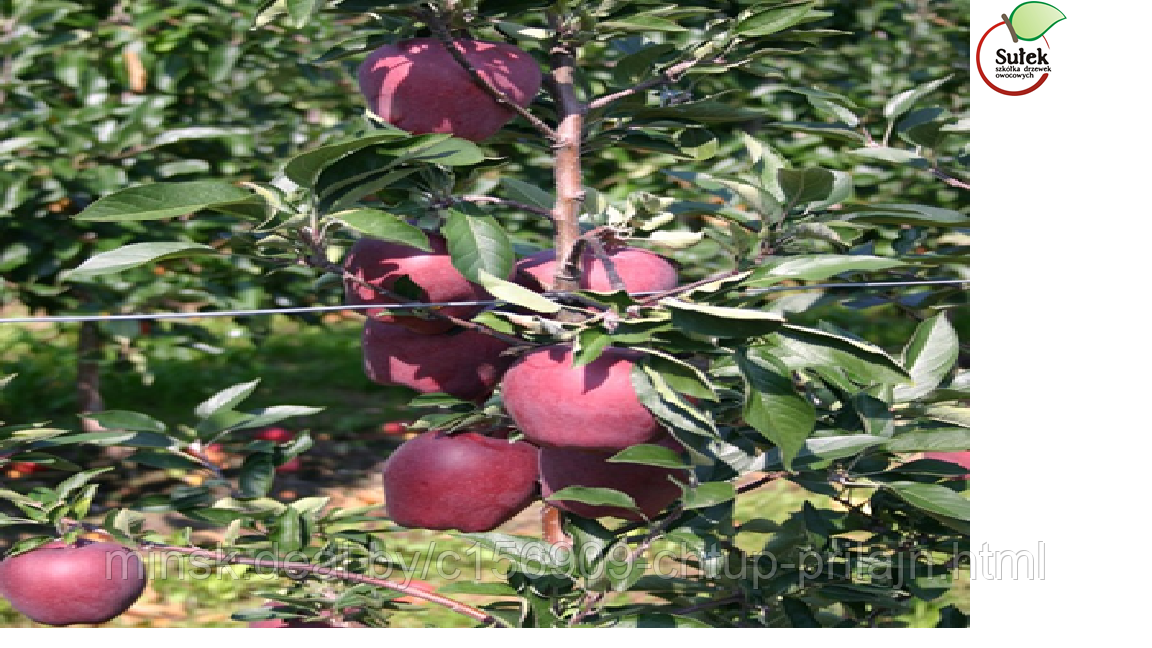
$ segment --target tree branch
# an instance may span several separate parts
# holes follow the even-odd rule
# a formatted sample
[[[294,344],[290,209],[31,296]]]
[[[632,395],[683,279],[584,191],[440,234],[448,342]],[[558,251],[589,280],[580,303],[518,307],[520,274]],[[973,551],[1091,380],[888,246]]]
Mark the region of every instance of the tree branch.
[[[578,240],[580,236],[579,218],[584,199],[582,180],[581,151],[585,108],[575,92],[575,79],[576,59],[575,46],[566,40],[566,35],[555,12],[549,12],[548,19],[556,35],[550,49],[552,68],[550,90],[554,97],[560,119],[555,148],[555,167],[556,203],[553,211],[555,224],[556,274],[553,289],[566,292],[578,290],[580,273]]]
[[[398,591],[410,596],[426,600],[487,625],[502,627],[508,627],[504,621],[483,611],[455,600],[432,592],[428,592],[402,583],[308,563],[273,560],[263,560],[192,547],[179,547],[154,543],[143,543],[142,548],[151,552],[169,552],[204,558],[220,563],[241,564],[268,568],[288,572],[304,572]]]

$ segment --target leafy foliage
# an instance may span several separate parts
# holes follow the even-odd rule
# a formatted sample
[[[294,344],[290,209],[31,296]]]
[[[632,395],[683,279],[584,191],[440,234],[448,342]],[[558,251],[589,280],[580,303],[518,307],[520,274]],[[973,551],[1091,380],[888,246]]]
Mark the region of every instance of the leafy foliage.
[[[966,7],[896,21],[902,2],[826,7],[820,2],[510,2],[426,3],[289,0],[265,4],[255,16],[189,1],[163,12],[148,3],[69,14],[70,3],[11,2],[10,9],[31,24],[26,51],[7,54],[21,86],[10,97],[30,110],[3,116],[19,137],[0,146],[17,153],[0,228],[29,227],[32,235],[2,252],[25,306],[70,309],[97,302],[138,309],[183,289],[203,293],[219,272],[212,306],[225,305],[235,276],[246,274],[264,291],[306,301],[312,287],[341,280],[335,261],[350,241],[367,234],[427,249],[426,230],[444,233],[455,268],[500,299],[473,324],[486,332],[520,340],[517,349],[565,341],[577,344],[576,364],[589,364],[610,344],[644,351],[630,378],[640,401],[686,450],[640,444],[615,455],[611,463],[691,468],[677,503],[646,523],[609,524],[564,513],[563,540],[497,533],[461,535],[509,565],[500,581],[460,585],[459,592],[501,597],[487,604],[452,608],[479,623],[525,627],[870,626],[902,623],[917,603],[940,601],[969,552],[968,482],[954,465],[910,456],[923,451],[967,451],[966,293],[967,251],[965,75],[948,43],[967,37]],[[0,491],[16,514],[0,513],[0,524],[38,526],[72,538],[93,525],[119,541],[165,551],[140,512],[156,510],[222,528],[222,550],[249,561],[269,555],[297,576],[269,596],[303,615],[327,613],[359,625],[388,625],[397,587],[372,576],[380,566],[402,567],[388,548],[400,529],[368,508],[344,510],[315,497],[283,502],[269,496],[276,469],[312,446],[308,433],[289,442],[251,441],[237,473],[227,476],[204,451],[229,435],[320,411],[304,405],[238,409],[259,387],[255,380],[218,391],[181,423],[121,409],[96,413],[100,433],[21,423],[0,428],[0,462],[33,460],[76,472],[53,488]],[[353,120],[341,67],[374,43],[452,27],[518,43],[548,70],[563,66],[554,49],[576,53],[584,115],[580,231],[592,255],[602,233],[678,255],[685,273],[681,286],[646,297],[620,291],[541,296],[509,282],[517,255],[546,243],[565,193],[552,143],[522,118],[482,145],[440,134],[411,134],[367,119]],[[72,445],[123,446],[142,467],[207,471],[203,484],[145,497],[92,519],[95,471],[69,464],[56,450]],[[485,404],[426,395],[414,403],[430,411],[414,428],[509,427],[498,390]],[[780,521],[736,518],[739,502],[749,492],[780,481],[803,493],[805,500]],[[87,42],[155,70],[148,86],[59,47]],[[576,486],[557,491],[550,499],[634,509],[637,501],[621,490]],[[208,265],[156,285],[144,268],[194,256]],[[574,115],[559,91],[530,107],[547,122]],[[264,87],[267,101],[227,115],[219,102]],[[292,102],[313,78],[331,78],[339,93]],[[57,219],[89,245],[74,245],[42,225]],[[177,30],[141,44],[151,25],[174,21]],[[38,79],[33,62],[58,56],[54,76]],[[71,35],[55,41],[42,35],[58,17]],[[942,625],[967,623],[960,611],[940,606]],[[127,288],[151,283],[150,300],[126,299]],[[792,56],[828,42],[821,61]],[[47,536],[21,538],[12,550],[30,551]],[[888,284],[869,293],[843,286],[869,281]],[[326,44],[325,53],[298,50],[296,40]],[[863,325],[880,313],[884,336]],[[318,581],[337,567],[339,585]],[[199,551],[186,540],[166,550]],[[130,158],[132,174],[110,163]],[[73,141],[90,121],[97,131]]]

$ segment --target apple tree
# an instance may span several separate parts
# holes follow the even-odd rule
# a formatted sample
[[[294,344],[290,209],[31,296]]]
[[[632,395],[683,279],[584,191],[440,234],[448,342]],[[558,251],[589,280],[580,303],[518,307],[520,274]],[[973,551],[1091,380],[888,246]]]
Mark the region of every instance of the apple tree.
[[[343,287],[347,304],[365,315],[362,343],[367,375],[381,384],[416,388],[420,435],[402,445],[384,464],[385,510],[345,510],[314,499],[281,503],[267,496],[274,468],[308,449],[310,438],[250,443],[242,470],[229,476],[204,455],[203,447],[230,434],[316,411],[299,405],[243,410],[255,382],[224,388],[178,425],[120,409],[96,415],[105,431],[87,434],[32,424],[0,428],[0,449],[15,459],[75,443],[128,446],[145,466],[197,466],[213,475],[199,491],[173,493],[165,506],[176,515],[226,528],[219,547],[160,539],[131,505],[90,517],[94,472],[81,470],[54,489],[0,491],[20,512],[4,521],[55,529],[17,543],[12,560],[38,555],[53,537],[82,545],[92,534],[141,551],[277,568],[287,574],[270,607],[236,613],[236,619],[383,626],[403,595],[439,604],[481,625],[523,627],[859,627],[906,624],[910,611],[943,598],[967,563],[969,537],[968,467],[941,453],[967,453],[969,378],[965,357],[967,238],[965,105],[935,103],[942,87],[962,82],[954,73],[896,88],[878,105],[854,98],[853,78],[814,74],[824,88],[806,84],[806,55],[847,35],[862,10],[813,1],[659,2],[497,0],[420,2],[282,0],[265,4],[258,25],[301,30],[322,12],[336,12],[358,31],[323,57],[357,76],[364,116],[348,133],[286,159],[276,177],[163,182],[118,188],[74,216],[84,223],[163,223],[191,213],[232,219],[233,235],[219,246],[191,240],[133,242],[89,257],[71,272],[95,278],[194,253],[234,264],[276,259]],[[450,530],[510,564],[507,573],[426,591],[375,573],[389,558],[390,535],[413,528]],[[805,496],[783,521],[736,513],[741,500],[780,482]],[[855,327],[879,307],[902,317],[898,340],[877,342]],[[507,534],[500,525],[543,498],[539,533]],[[967,617],[955,604],[934,607],[937,626],[967,625]],[[782,109],[756,100],[764,87],[789,95]]]

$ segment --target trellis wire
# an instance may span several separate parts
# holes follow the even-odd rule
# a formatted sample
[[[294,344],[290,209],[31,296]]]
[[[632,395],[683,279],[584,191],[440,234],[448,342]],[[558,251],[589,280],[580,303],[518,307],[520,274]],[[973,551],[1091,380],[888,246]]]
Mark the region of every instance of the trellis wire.
[[[127,320],[149,320],[190,319],[210,317],[236,317],[262,315],[323,312],[368,309],[402,310],[407,309],[456,306],[484,306],[509,303],[502,300],[478,300],[474,301],[439,302],[393,304],[370,304],[298,307],[267,309],[196,312],[181,312],[138,314],[54,316],[0,318],[0,324],[39,323],[70,323]],[[940,279],[932,280],[873,282],[854,282],[815,284],[800,286],[779,286],[745,291],[743,295],[756,295],[777,292],[828,289],[865,289],[935,285],[954,285],[971,283],[966,279]],[[659,292],[632,293],[637,296],[651,295]],[[556,295],[560,293],[545,293]]]

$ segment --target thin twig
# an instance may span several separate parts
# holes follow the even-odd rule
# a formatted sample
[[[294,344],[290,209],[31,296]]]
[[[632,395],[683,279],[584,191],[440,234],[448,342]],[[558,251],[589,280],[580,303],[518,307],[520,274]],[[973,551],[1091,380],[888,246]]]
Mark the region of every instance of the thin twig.
[[[508,627],[504,621],[483,611],[450,598],[405,584],[305,562],[293,562],[273,560],[263,560],[192,547],[179,547],[154,543],[143,543],[142,548],[151,552],[169,552],[204,558],[220,563],[239,564],[270,568],[287,572],[304,572],[398,591],[410,596],[426,600],[483,623],[500,627]]]
[[[596,110],[605,107],[616,101],[665,84],[676,82],[687,70],[703,61],[703,59],[691,59],[672,66],[656,77],[647,80],[627,89],[601,96],[588,103],[588,110]]]
[[[957,188],[965,189],[970,191],[971,188],[969,183],[952,177],[936,168],[932,168],[931,171],[935,177],[943,181],[948,185]]]

